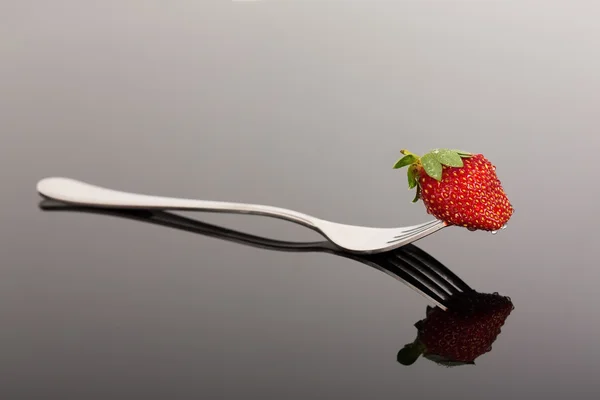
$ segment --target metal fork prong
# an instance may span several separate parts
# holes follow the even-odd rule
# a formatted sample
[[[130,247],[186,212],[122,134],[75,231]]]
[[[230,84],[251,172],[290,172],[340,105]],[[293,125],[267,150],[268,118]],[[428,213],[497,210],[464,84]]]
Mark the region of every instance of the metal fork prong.
[[[414,256],[408,252],[397,254],[397,257],[402,257],[405,262],[412,264],[421,271],[451,294],[456,294],[461,292],[461,289],[458,287],[447,277],[434,266],[430,264],[425,263],[417,257]]]
[[[386,259],[382,259],[374,263],[368,263],[373,267],[404,284],[441,308],[445,310],[448,308],[447,303],[447,298],[441,296],[429,287],[417,279],[412,275],[399,263],[395,264]]]
[[[401,240],[403,240],[405,237],[414,235],[428,229],[433,226],[437,225],[440,222],[437,220],[433,220],[411,228],[403,231],[402,234],[396,236],[390,241],[387,243],[392,243]]]
[[[432,221],[411,227],[411,228],[405,230],[402,235],[395,236],[396,238],[400,237],[404,237],[407,233],[414,233],[418,231],[422,231],[422,230],[434,225],[438,224],[440,222],[437,220],[432,220]]]
[[[447,299],[452,295],[438,284],[409,263],[404,262],[402,259],[395,257],[389,257],[388,262],[400,268],[422,284],[429,288],[435,292],[443,299]]]
[[[393,239],[387,242],[389,244],[394,243],[405,240],[414,236],[432,229],[436,230],[440,229],[439,228],[440,221],[436,220],[423,225],[417,229],[410,232],[405,232],[402,234],[397,236]]]
[[[412,244],[407,244],[401,248],[404,253],[411,256],[422,264],[427,265],[430,269],[435,270],[437,274],[441,276],[446,280],[462,291],[472,291],[473,289],[466,283],[448,268],[435,258],[425,251],[418,247]]]
[[[438,286],[451,295],[457,294],[461,291],[447,280],[428,264],[406,252],[400,251],[393,253],[392,257],[395,257],[401,260],[405,263],[418,270],[422,274],[426,276]]]

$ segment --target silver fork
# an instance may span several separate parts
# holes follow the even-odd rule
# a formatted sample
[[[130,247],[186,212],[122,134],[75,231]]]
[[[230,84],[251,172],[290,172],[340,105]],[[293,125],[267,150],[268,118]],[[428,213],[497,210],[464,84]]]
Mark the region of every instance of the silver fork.
[[[226,213],[253,214],[286,220],[302,225],[318,232],[341,249],[355,253],[371,254],[388,251],[416,241],[445,227],[446,223],[437,219],[417,225],[394,228],[378,228],[341,224],[325,220],[292,210],[272,206],[216,201],[199,200],[145,195],[114,190],[67,178],[53,177],[43,179],[37,183],[37,191],[45,197],[68,203],[86,206],[97,207],[200,211]]]
[[[457,293],[473,291],[474,290],[449,269],[429,254],[413,244],[408,244],[394,250],[372,254],[358,254],[345,251],[328,241],[310,242],[294,242],[277,240],[254,235],[206,223],[161,210],[105,208],[72,205],[53,200],[43,200],[39,206],[44,211],[67,211],[106,215],[139,221],[186,231],[255,247],[278,251],[299,252],[323,252],[360,262],[387,274],[406,285],[429,300],[433,304],[445,310],[448,308],[448,300]]]

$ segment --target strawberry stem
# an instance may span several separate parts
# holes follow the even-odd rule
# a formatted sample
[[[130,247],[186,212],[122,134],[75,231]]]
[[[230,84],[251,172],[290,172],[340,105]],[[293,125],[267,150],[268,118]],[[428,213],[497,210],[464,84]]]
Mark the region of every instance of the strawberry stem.
[[[400,150],[400,153],[404,155],[410,155],[414,156],[417,160],[421,157],[405,149],[401,149],[403,150]]]

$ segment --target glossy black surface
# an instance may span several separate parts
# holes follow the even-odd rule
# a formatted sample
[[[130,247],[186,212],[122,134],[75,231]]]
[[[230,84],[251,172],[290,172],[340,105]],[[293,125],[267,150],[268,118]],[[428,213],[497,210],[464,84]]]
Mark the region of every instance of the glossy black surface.
[[[0,209],[0,399],[237,399],[241,398],[332,399],[462,398],[467,399],[597,398],[600,320],[596,299],[599,275],[597,162],[600,92],[598,6],[494,2],[379,2],[254,2],[211,5],[201,2],[63,1],[10,1],[0,7],[0,183],[2,187]],[[445,369],[423,358],[408,368],[396,362],[397,351],[412,340],[430,302],[396,279],[360,261],[321,251],[274,251],[211,235],[95,213],[41,210],[35,184],[46,176],[66,176],[117,189],[159,195],[265,204],[290,208],[337,222],[386,227],[416,224],[431,219],[407,188],[405,173],[391,169],[402,147],[420,154],[437,146],[483,152],[493,163],[516,212],[506,229],[495,235],[450,227],[415,243],[475,290],[510,296],[515,306],[492,349],[474,364]],[[180,215],[215,225],[283,241],[321,241],[315,232],[281,221],[249,216],[188,213]]]

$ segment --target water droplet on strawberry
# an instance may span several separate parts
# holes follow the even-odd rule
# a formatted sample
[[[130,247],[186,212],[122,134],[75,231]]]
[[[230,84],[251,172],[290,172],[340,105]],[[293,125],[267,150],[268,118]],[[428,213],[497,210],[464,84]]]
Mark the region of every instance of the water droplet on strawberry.
[[[494,235],[498,233],[498,231],[491,231],[491,234]]]
[[[507,225],[508,224],[504,224],[501,228],[502,230],[506,229]]]

